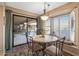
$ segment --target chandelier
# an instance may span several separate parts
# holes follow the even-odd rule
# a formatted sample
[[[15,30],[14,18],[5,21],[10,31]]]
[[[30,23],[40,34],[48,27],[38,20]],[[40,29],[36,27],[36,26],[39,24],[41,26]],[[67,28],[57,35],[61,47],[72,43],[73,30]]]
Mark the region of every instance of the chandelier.
[[[46,16],[46,3],[44,1],[44,15],[41,16],[42,21],[43,20],[46,20],[50,17]]]

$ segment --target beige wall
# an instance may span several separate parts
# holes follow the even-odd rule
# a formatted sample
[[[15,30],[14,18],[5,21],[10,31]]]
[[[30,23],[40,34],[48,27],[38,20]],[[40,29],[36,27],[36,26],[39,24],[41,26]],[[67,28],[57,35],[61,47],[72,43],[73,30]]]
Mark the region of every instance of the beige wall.
[[[61,6],[57,8],[47,12],[46,15],[51,16],[49,17],[53,17],[61,14],[65,14],[71,12],[72,10],[73,9],[79,6],[79,3],[75,2],[77,3],[74,2],[73,3],[69,3]]]
[[[4,14],[3,9],[4,9],[3,6],[0,6],[0,55],[3,55],[3,24],[4,26],[3,17],[3,12]]]

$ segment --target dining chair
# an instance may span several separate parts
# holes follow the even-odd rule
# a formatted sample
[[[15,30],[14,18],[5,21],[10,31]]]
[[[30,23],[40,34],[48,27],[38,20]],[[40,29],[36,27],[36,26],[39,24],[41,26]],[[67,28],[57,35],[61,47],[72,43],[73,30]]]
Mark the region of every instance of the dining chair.
[[[26,36],[27,44],[28,52],[27,52],[29,56],[30,49],[30,46],[32,46],[32,37],[30,36]]]
[[[39,44],[35,42],[33,42],[33,38],[30,36],[28,36],[28,40],[26,41],[28,41],[27,46],[28,44],[28,56],[30,51],[31,51],[33,56],[38,56],[40,52],[41,50],[42,52],[42,46]]]
[[[55,45],[52,45],[46,48],[45,51],[46,55],[53,56],[62,56],[63,54],[63,46],[65,39],[65,37],[57,40]]]

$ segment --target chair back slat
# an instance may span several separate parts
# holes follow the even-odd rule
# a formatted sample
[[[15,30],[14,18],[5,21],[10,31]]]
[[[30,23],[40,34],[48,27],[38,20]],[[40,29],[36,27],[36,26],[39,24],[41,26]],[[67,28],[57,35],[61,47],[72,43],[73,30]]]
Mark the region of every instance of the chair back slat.
[[[65,36],[64,38],[62,38],[56,41],[56,55],[62,55],[63,49],[63,45],[65,40]],[[57,49],[58,49],[58,50],[57,51]]]

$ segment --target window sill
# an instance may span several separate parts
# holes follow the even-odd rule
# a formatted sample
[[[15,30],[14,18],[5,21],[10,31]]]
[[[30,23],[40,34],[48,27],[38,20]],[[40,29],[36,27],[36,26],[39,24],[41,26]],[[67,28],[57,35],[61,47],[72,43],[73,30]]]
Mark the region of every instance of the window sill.
[[[79,56],[79,48],[77,46],[64,44],[64,46],[63,51],[71,55],[75,56]]]
[[[72,45],[76,46],[75,45],[72,41],[71,41],[65,40],[65,44]]]

